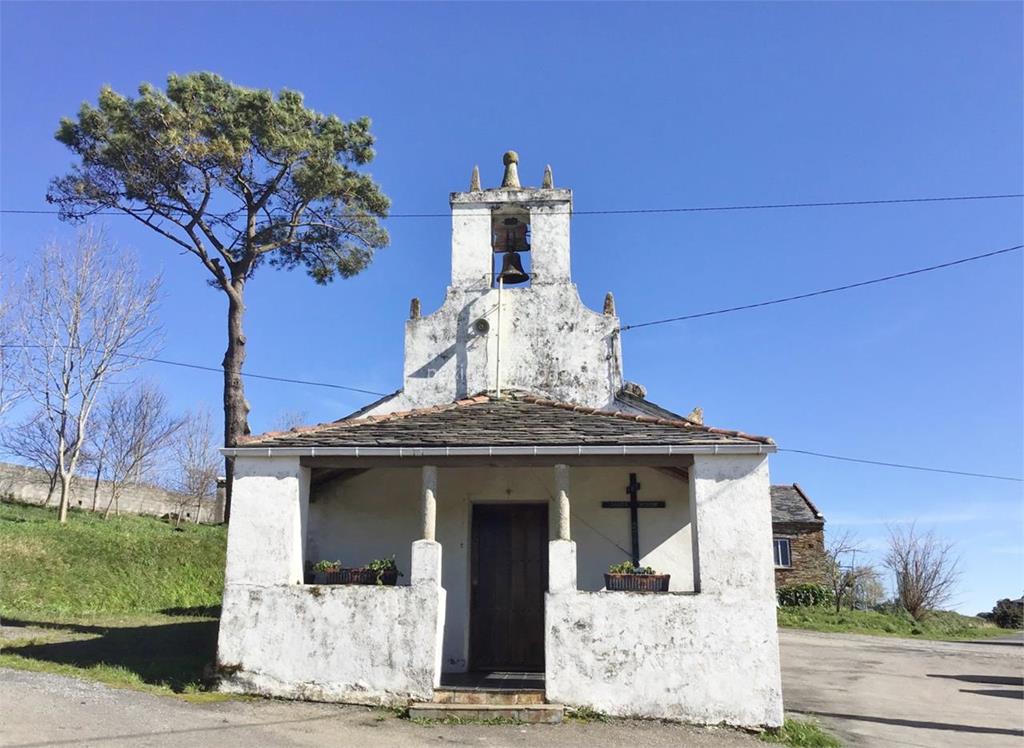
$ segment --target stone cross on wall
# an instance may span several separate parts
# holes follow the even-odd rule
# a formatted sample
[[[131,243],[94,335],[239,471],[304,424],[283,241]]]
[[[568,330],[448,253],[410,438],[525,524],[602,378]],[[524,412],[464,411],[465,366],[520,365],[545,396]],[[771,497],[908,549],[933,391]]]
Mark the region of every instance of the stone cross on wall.
[[[602,508],[630,508],[632,559],[634,566],[639,566],[640,559],[638,521],[638,510],[642,508],[665,508],[665,501],[638,501],[638,495],[641,485],[637,480],[635,473],[630,473],[629,482],[625,492],[630,496],[630,501],[602,501]]]

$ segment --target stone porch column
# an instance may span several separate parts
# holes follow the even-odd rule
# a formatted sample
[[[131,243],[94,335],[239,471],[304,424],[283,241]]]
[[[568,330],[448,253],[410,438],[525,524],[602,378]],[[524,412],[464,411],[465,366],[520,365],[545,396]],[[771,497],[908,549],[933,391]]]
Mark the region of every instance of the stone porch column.
[[[422,467],[422,539],[431,541],[435,541],[436,529],[436,506],[437,472],[436,466],[428,465]]]
[[[436,540],[436,511],[437,467],[432,465],[422,466],[421,477],[421,516],[422,539],[415,541],[412,545],[412,552],[410,580],[412,585],[428,584],[441,585],[441,546]]]
[[[569,465],[557,463],[554,467],[558,510],[558,538],[549,542],[549,569],[548,592],[553,594],[575,592],[577,571],[575,543],[571,540],[570,525],[570,480]]]

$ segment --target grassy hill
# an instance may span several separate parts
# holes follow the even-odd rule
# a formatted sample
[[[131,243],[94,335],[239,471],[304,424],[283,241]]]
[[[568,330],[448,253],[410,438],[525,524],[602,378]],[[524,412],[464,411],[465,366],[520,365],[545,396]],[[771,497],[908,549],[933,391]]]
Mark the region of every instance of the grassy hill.
[[[112,685],[163,694],[180,694],[191,700],[224,699],[224,695],[204,692],[210,681],[205,677],[215,655],[218,608],[222,594],[226,531],[221,527],[183,525],[178,529],[156,518],[127,516],[105,520],[90,513],[73,511],[66,526],[58,524],[54,510],[0,502],[0,644],[0,666],[83,677]]]
[[[978,639],[995,636],[1005,636],[1012,633],[980,618],[962,615],[952,611],[933,611],[921,621],[916,621],[906,613],[847,610],[838,611],[827,607],[786,607],[778,609],[778,622],[780,627],[799,628],[831,633],[850,633],[926,639],[949,640]]]
[[[104,520],[92,513],[74,511],[65,525],[57,524],[54,510],[4,503],[0,507],[0,616],[52,622],[166,611],[203,613],[220,604],[223,584],[226,532],[223,527],[184,525],[178,528],[152,517],[123,516]]]

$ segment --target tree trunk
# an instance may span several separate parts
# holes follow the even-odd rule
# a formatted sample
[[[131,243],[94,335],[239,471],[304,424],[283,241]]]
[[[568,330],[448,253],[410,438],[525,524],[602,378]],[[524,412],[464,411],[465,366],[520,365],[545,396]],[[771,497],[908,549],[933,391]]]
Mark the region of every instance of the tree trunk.
[[[98,461],[93,488],[92,504],[91,511],[95,513],[98,507],[98,494],[100,482],[100,478],[102,469],[102,461]]]
[[[224,384],[225,446],[230,447],[237,446],[241,437],[249,434],[248,417],[249,405],[245,398],[244,387],[241,374],[245,358],[246,339],[243,330],[244,306],[244,277],[232,280],[230,289],[226,289],[229,300],[228,321],[228,343],[223,362]],[[227,457],[225,461],[225,476],[226,480],[225,493],[224,522],[228,523],[230,519],[234,463],[233,458]]]
[[[62,471],[60,475],[60,481],[61,485],[59,506],[58,511],[58,518],[60,523],[66,523],[67,519],[70,500],[70,475],[66,474]]]
[[[49,472],[49,482],[48,491],[44,506],[48,506],[53,498],[56,488],[58,480],[58,469],[56,468]]]

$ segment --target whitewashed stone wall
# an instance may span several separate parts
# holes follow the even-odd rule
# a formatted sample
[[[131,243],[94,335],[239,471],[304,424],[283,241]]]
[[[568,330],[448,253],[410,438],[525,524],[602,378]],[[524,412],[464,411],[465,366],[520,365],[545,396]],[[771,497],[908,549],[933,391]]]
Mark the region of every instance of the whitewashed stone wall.
[[[268,586],[235,584],[226,586],[217,661],[223,678],[221,689],[228,692],[251,693],[275,697],[381,705],[407,704],[410,699],[430,700],[439,676],[436,663],[438,633],[443,627],[444,591],[433,584],[395,587],[348,585],[289,585]]]
[[[764,457],[696,457],[690,472],[690,499],[696,515],[697,592],[689,594],[654,594],[603,592],[549,592],[546,601],[546,693],[550,701],[591,708],[614,715],[673,719],[710,724],[725,723],[742,726],[776,726],[782,723],[782,702],[770,538],[770,506],[767,461]]]
[[[587,309],[570,277],[570,190],[552,189],[544,190],[491,190],[452,194],[452,280],[441,308],[423,317],[406,321],[403,391],[366,412],[373,415],[450,403],[458,398],[498,389],[499,347],[501,367],[500,382],[501,390],[519,389],[563,401],[601,408],[609,406],[623,383],[618,317]],[[491,245],[491,208],[512,205],[529,211],[532,233],[530,257],[532,281],[528,287],[508,287],[503,290],[500,328],[498,320],[498,290],[491,288],[493,252]],[[484,321],[489,329],[482,333],[476,323]]]
[[[429,697],[440,676],[440,642],[444,618],[444,592],[430,567],[440,550],[436,543],[416,545],[423,577],[411,585],[399,587],[302,585],[309,502],[309,469],[300,466],[298,458],[238,458],[236,465],[232,518],[229,528],[225,586],[218,642],[218,661],[222,690],[280,697],[376,704],[396,704]]]

